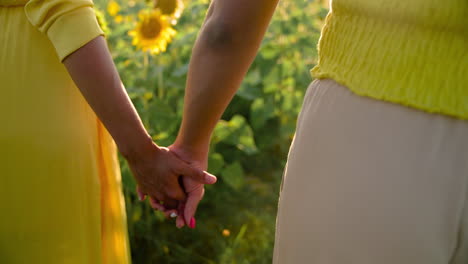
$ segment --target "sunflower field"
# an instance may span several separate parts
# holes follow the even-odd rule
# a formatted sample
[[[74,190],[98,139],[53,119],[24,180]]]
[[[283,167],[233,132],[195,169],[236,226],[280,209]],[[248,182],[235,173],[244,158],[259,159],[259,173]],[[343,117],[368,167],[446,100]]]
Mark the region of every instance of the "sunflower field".
[[[187,228],[177,229],[172,221],[165,219],[161,213],[155,211],[146,203],[139,202],[135,193],[135,183],[125,162],[121,159],[122,172],[133,263],[137,264],[156,263],[192,263],[225,264],[271,263],[273,247],[277,204],[282,173],[305,90],[312,80],[309,73],[317,59],[316,45],[320,34],[320,28],[327,13],[326,0],[282,0],[279,5],[265,38],[260,51],[240,89],[215,129],[209,156],[209,171],[218,176],[218,182],[212,186],[207,186],[205,196],[200,204],[197,214],[197,228],[193,230]],[[192,48],[209,6],[210,0],[110,0],[95,0],[98,19],[105,32],[114,59],[127,90],[148,130],[157,144],[164,146],[170,145],[174,140],[181,121],[185,83]]]

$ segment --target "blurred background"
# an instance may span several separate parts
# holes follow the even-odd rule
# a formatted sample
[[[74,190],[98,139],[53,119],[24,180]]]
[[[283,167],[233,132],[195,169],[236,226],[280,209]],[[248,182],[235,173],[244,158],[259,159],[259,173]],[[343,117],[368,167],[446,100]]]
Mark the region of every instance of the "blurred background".
[[[309,73],[317,59],[316,47],[322,25],[328,9],[326,0],[281,0],[260,51],[240,89],[215,129],[209,159],[209,171],[218,176],[218,183],[213,186],[207,186],[206,194],[198,209],[196,230],[177,229],[172,221],[164,219],[162,214],[153,210],[148,204],[139,202],[135,193],[135,183],[125,162],[121,159],[122,173],[133,262],[137,264],[156,263],[234,263],[238,264],[259,263],[271,263],[274,240],[276,212],[282,173],[305,90],[312,80]],[[208,8],[210,0],[159,0],[155,1],[135,0],[95,0],[99,20],[106,33],[108,42],[122,79],[146,127],[158,145],[169,146],[175,138],[181,120],[185,82],[191,50]]]

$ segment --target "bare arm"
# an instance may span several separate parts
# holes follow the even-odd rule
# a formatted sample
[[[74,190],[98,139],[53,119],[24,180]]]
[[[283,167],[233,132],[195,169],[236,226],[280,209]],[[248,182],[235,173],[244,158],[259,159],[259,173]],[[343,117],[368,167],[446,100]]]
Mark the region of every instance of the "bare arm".
[[[91,107],[103,123],[116,142],[119,149],[129,163],[131,169],[142,192],[149,195],[157,200],[164,201],[175,206],[173,200],[183,200],[186,196],[178,184],[178,175],[186,175],[194,178],[201,182],[212,183],[215,179],[203,172],[192,168],[179,160],[166,149],[156,146],[146,131],[124,88],[108,50],[104,37],[97,37],[69,56],[64,60],[64,64],[72,78]]]
[[[240,85],[257,52],[275,8],[279,0],[214,0],[210,9],[209,13],[194,47],[189,69],[185,99],[185,107],[182,125],[175,145],[182,145],[195,151],[207,151],[211,134],[217,122]]]
[[[186,89],[183,120],[177,139],[171,149],[181,157],[204,169],[206,168],[206,158],[213,129],[230,101],[239,87],[257,52],[277,4],[278,0],[213,0],[205,22],[194,47],[189,69]],[[185,209],[185,223],[189,224],[203,193],[197,185],[193,184],[189,181],[185,181],[185,187],[188,191],[195,190],[197,195],[189,195]],[[178,226],[183,225],[178,219]]]
[[[150,148],[153,143],[151,138],[146,131],[137,113],[124,88],[113,62],[108,50],[104,37],[97,37],[86,45],[69,56],[63,62],[71,76],[85,98],[99,118],[100,118],[116,142],[121,153],[126,157],[130,158]]]

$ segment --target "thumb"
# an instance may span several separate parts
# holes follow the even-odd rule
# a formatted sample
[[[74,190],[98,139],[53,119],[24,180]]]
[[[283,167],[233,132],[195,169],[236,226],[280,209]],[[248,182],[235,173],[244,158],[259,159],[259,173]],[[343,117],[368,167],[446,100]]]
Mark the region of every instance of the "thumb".
[[[217,180],[216,176],[213,175],[207,172],[197,168],[185,163],[181,163],[181,164],[178,168],[178,169],[177,173],[186,177],[190,178],[199,183],[206,184],[214,184]]]
[[[195,221],[194,216],[196,212],[198,205],[204,194],[204,190],[203,186],[200,186],[200,188],[198,188],[192,192],[188,194],[188,195],[184,210],[184,219],[186,224],[191,228],[195,228]]]

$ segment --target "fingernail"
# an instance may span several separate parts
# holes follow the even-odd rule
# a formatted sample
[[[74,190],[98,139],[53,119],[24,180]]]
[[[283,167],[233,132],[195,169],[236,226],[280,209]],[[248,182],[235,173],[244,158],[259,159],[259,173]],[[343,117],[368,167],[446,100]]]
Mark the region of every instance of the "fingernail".
[[[207,183],[208,184],[212,184],[216,183],[217,179],[215,176],[208,173],[205,173],[205,180]]]
[[[178,216],[177,213],[173,212],[170,214],[171,219],[172,218],[176,218]]]
[[[192,229],[194,229],[196,225],[196,221],[194,217],[193,216],[190,220],[189,227]]]

